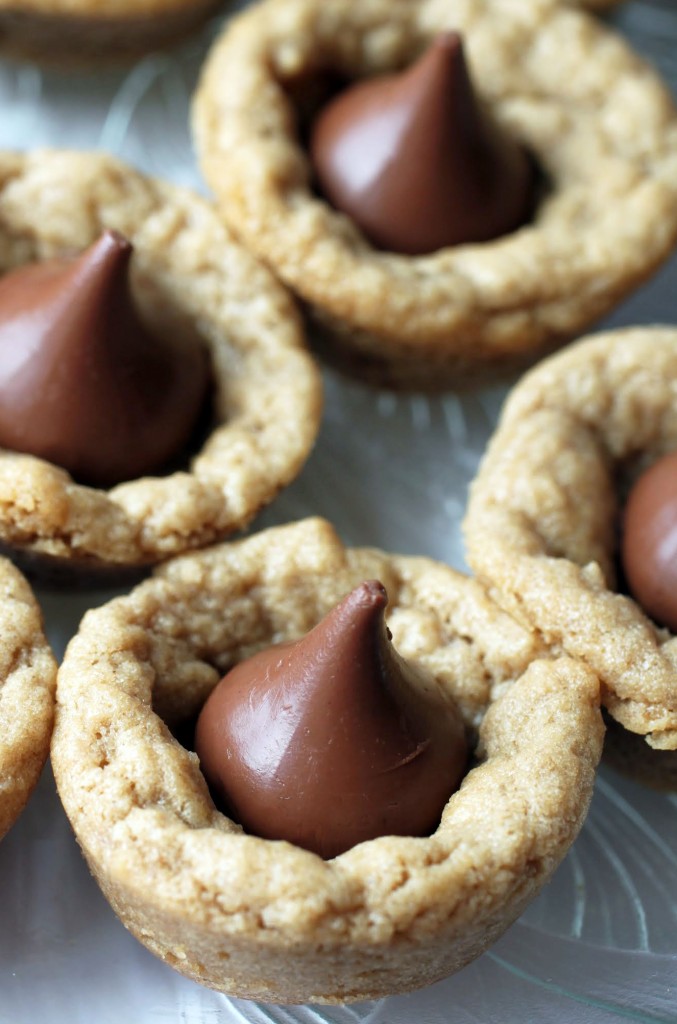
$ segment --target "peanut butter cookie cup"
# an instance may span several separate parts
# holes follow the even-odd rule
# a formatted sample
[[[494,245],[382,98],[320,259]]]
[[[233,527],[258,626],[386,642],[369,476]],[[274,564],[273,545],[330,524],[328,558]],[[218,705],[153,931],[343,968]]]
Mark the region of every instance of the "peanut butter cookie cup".
[[[672,98],[655,73],[611,30],[589,15],[546,0],[425,0],[419,4],[403,0],[266,0],[232,21],[211,50],[194,105],[194,127],[201,166],[232,229],[305,300],[321,347],[359,375],[390,386],[436,388],[514,368],[569,338],[610,309],[665,258],[677,240],[677,119]],[[347,82],[366,85],[403,71],[408,75],[406,97],[393,79],[383,79],[388,104],[398,103],[396,119],[377,118],[372,98],[359,100],[371,117],[366,130],[333,155],[338,176],[350,177],[354,163],[375,145],[388,186],[387,227],[405,217],[416,227],[423,219],[419,206],[430,196],[453,196],[446,173],[402,192],[390,176],[389,146],[422,156],[426,176],[440,132],[423,130],[429,117],[410,118],[421,135],[395,131],[426,96],[450,96],[438,83],[463,80],[463,111],[472,110],[484,148],[499,168],[457,168],[453,139],[443,156],[457,170],[472,201],[457,203],[459,217],[473,209],[481,215],[502,197],[505,174],[518,181],[515,216],[498,219],[497,237],[471,242],[445,245],[437,239],[424,252],[390,251],[387,233],[357,228],[354,216],[337,211],[320,193],[305,138],[313,133],[326,99]],[[373,186],[371,163],[350,180],[371,211],[384,194]],[[457,32],[464,42],[467,66],[446,47],[436,41]],[[484,176],[497,187],[486,203],[475,191]],[[536,169],[530,196],[524,154]],[[386,123],[398,138],[375,142]],[[345,129],[343,107],[328,134]],[[425,215],[433,229],[441,219],[432,207]],[[466,119],[452,109],[451,122],[466,125]],[[468,75],[480,100],[468,98]],[[425,58],[429,46],[438,57]]]
[[[427,559],[391,556],[373,549],[345,549],[326,522],[309,520],[171,561],[129,595],[87,614],[59,672],[57,723],[52,755],[60,795],[93,874],[124,924],[163,961],[203,984],[240,996],[282,1002],[357,1000],[410,990],[450,974],[483,951],[519,913],[551,873],[580,828],[588,804],[603,736],[597,678],[583,665],[568,658],[542,659],[544,645],[492,602],[478,583]],[[304,636],[345,595],[369,579],[380,579],[389,597],[388,626],[398,652],[416,671],[414,690],[459,709],[475,756],[460,788],[450,797],[430,835],[380,835],[327,860],[295,844],[249,834],[214,807],[196,758],[171,733],[195,717],[223,673],[265,647]],[[339,811],[340,801],[327,794],[324,802]]]
[[[223,5],[223,0],[0,0],[0,51],[11,56],[41,60],[53,65],[80,65],[103,59],[130,59],[147,51],[179,42]]]
[[[306,350],[294,304],[272,276],[232,239],[210,205],[191,192],[145,177],[108,156],[47,151],[26,155],[0,154],[0,303],[3,309],[0,385],[3,396],[0,441],[0,541],[38,571],[92,575],[131,570],[215,540],[243,527],[298,472],[314,441],[320,417],[321,387],[318,373]],[[170,444],[179,445],[173,455],[164,442],[184,415],[189,398],[196,408]]]
[[[642,502],[637,534],[630,532],[632,496],[649,467],[664,463],[663,456],[677,449],[677,330],[657,327],[628,329],[588,338],[536,367],[513,389],[472,488],[464,527],[470,564],[499,601],[554,650],[580,658],[601,677],[605,706],[618,724],[648,741],[646,771],[638,765],[639,774],[675,783],[677,750],[677,640],[666,624],[670,613],[646,587],[647,580],[661,594],[661,584],[670,579],[672,519],[667,491]],[[641,746],[630,735],[622,745],[617,727],[610,742],[615,762],[630,765]],[[633,583],[632,566],[638,551],[646,579]]]
[[[0,559],[0,629],[2,636],[0,647],[0,839],[7,832],[22,811],[36,784],[48,755],[53,724],[56,677],[56,664],[44,634],[41,613],[28,585],[16,568],[7,559]]]

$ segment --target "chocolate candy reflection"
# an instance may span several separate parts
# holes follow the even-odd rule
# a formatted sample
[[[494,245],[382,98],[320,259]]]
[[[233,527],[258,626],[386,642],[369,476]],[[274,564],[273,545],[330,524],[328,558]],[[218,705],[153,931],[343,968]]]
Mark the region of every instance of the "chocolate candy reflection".
[[[439,36],[415,64],[403,73],[364,81],[346,90],[324,108],[314,124],[310,151],[321,189],[335,207],[351,216],[373,243],[380,248],[407,254],[424,254],[452,245],[490,240],[518,228],[530,218],[533,204],[534,178],[532,162],[524,149],[498,126],[476,96],[467,68],[460,36],[451,33]]]
[[[459,784],[466,767],[467,749],[462,720],[456,708],[415,691],[414,670],[401,659],[391,644],[383,616],[388,599],[382,584],[370,580],[355,589],[303,639],[268,649],[237,665],[217,686],[203,708],[196,730],[196,749],[215,800],[249,832],[269,839],[285,839],[329,859],[365,840],[388,834],[427,835],[436,828],[446,801]]]
[[[105,487],[159,469],[186,444],[205,398],[209,377],[208,357],[201,347],[151,335],[141,323],[130,296],[128,274],[132,245],[120,235],[107,230],[90,248],[73,260],[54,260],[24,266],[0,278],[0,444],[9,449],[38,456],[67,469],[78,481]]]
[[[621,555],[624,572],[631,594],[646,612],[657,624],[668,627],[673,633],[677,633],[677,451],[660,459],[639,478],[629,496],[625,510]]]

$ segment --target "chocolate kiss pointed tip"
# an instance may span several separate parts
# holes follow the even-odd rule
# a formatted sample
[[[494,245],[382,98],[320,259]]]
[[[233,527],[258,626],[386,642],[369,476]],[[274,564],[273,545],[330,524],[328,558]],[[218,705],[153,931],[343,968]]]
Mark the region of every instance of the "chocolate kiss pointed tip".
[[[102,232],[98,239],[94,242],[89,251],[95,251],[101,249],[114,249],[127,251],[132,249],[132,244],[124,235],[115,229],[105,228]]]
[[[100,252],[114,254],[131,254],[133,247],[130,241],[123,235],[119,232],[113,229],[105,229],[97,241],[88,250],[90,254]]]
[[[388,602],[387,593],[383,584],[376,580],[368,580],[358,586],[345,597],[335,610],[336,611],[344,607],[349,608],[356,607],[375,608],[380,609],[386,607]]]
[[[407,70],[392,79],[395,88],[391,94],[391,99],[400,93],[399,103],[404,102],[412,120],[422,115],[429,121],[427,132],[437,131],[445,146],[449,144],[448,137],[458,135],[457,117],[461,116],[470,124],[482,116],[478,113],[474,86],[467,66],[463,39],[458,33],[450,32],[436,37]],[[459,139],[451,139],[458,144]]]
[[[365,687],[374,683],[388,661],[387,640],[383,614],[389,601],[384,587],[378,580],[367,580],[352,590],[304,637],[296,643],[298,659],[305,658],[308,664],[315,659],[319,668],[313,674],[318,684],[322,686],[320,671],[331,671],[334,680],[332,687],[334,695],[340,690],[346,700],[359,702],[364,699]]]
[[[449,32],[436,37],[410,68],[408,74],[409,80],[414,82],[414,90],[419,90],[419,103],[435,102],[445,97],[450,109],[457,112],[462,110],[473,119],[476,115],[474,109],[476,103],[475,91],[466,60],[464,40],[459,33]],[[447,129],[454,129],[453,121],[448,124]],[[444,125],[439,125],[440,129],[444,132]]]
[[[332,652],[331,657],[335,661],[346,657],[350,659],[350,652],[345,653],[344,649],[349,646],[354,654],[357,647],[370,642],[374,636],[378,636],[378,628],[388,602],[387,594],[382,584],[374,579],[361,584],[346,595],[299,643],[311,644],[316,641],[318,647],[325,642],[325,637],[331,637]]]
[[[127,238],[115,230],[105,229],[99,237],[90,247],[83,251],[73,264],[72,272],[77,275],[107,278],[123,277],[126,273],[133,251],[133,246]]]
[[[130,317],[135,323],[137,318],[131,306],[127,285],[127,276],[134,246],[119,232],[108,228],[103,231],[95,242],[76,257],[69,269],[77,292],[77,300],[83,317],[87,315],[87,310],[90,306],[94,312],[98,306],[106,313],[105,307],[110,303],[117,309],[111,309],[111,314]],[[64,269],[64,282],[68,280],[69,271]],[[85,341],[88,332],[84,330],[82,340]],[[103,298],[109,294],[110,298]]]
[[[425,62],[437,62],[449,64],[453,66],[460,60],[464,60],[464,48],[462,36],[457,32],[448,32],[438,35],[421,55],[413,68]]]

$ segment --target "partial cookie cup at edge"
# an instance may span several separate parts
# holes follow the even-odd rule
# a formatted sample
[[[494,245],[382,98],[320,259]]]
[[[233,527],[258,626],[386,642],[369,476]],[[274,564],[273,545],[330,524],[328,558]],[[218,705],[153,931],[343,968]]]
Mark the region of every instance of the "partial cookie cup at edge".
[[[321,382],[316,366],[306,350],[297,311],[287,293],[253,257],[233,240],[211,206],[190,191],[148,178],[106,155],[44,151],[24,155],[0,153],[0,268],[5,271],[25,263],[76,253],[91,244],[105,228],[117,229],[135,245],[131,268],[132,289],[142,318],[155,333],[180,332],[205,343],[210,353],[214,380],[214,428],[186,471],[125,482],[108,491],[77,485],[65,471],[33,456],[0,451],[0,540],[11,552],[22,554],[36,567],[96,575],[133,569],[217,540],[245,526],[298,473],[314,442],[321,414]]]
[[[195,30],[212,14],[225,5],[223,0],[0,0],[0,52],[7,56],[37,60],[52,66],[67,68],[86,66],[94,62],[130,60],[152,50],[178,43]]]
[[[621,500],[634,478],[653,461],[677,446],[677,329],[654,327],[622,330],[589,337],[536,367],[512,390],[472,487],[464,527],[469,563],[499,601],[555,650],[582,659],[601,677],[605,707],[623,727],[646,738],[657,751],[677,751],[677,638],[653,623],[633,599],[615,592],[617,542]],[[648,750],[646,772],[674,782],[677,754],[654,759]],[[629,762],[623,752],[615,760]]]
[[[56,681],[56,663],[44,634],[41,612],[29,586],[17,569],[7,559],[0,559],[0,714],[0,839],[4,836],[19,816],[37,783],[48,755],[53,725]]]
[[[473,378],[486,378],[532,360],[604,314],[668,255],[677,240],[677,115],[667,88],[618,35],[587,14],[544,0],[424,0],[363,0],[265,0],[230,22],[210,52],[194,103],[194,130],[202,168],[225,218],[249,247],[268,263],[307,304],[325,347],[362,377],[393,386],[438,388]],[[299,140],[298,111],[291,96],[306,92],[308,83],[330,70],[349,80],[403,68],[440,32],[458,29],[465,37],[473,79],[499,122],[532,151],[550,185],[531,224],[494,242],[448,248],[427,256],[409,257],[374,250],[349,219],[314,194],[309,157]]]
[[[543,660],[544,646],[492,602],[478,583],[428,559],[392,556],[373,549],[345,549],[327,522],[310,519],[171,561],[128,595],[86,615],[59,672],[57,722],[51,755],[60,796],[94,876],[125,925],[158,957],[192,979],[237,996],[279,1002],[345,1002],[407,991],[445,977],[481,953],[518,915],[551,874],[579,830],[588,806],[603,738],[598,681],[590,669],[568,658]],[[448,803],[437,831],[428,838],[385,837],[363,843],[329,862],[285,842],[251,837],[214,808],[195,756],[179,745],[168,729],[195,715],[223,673],[234,663],[268,645],[304,635],[340,598],[369,577],[381,579],[389,594],[388,624],[398,651],[421,669],[427,683],[458,702],[472,739],[479,733],[478,762]]]

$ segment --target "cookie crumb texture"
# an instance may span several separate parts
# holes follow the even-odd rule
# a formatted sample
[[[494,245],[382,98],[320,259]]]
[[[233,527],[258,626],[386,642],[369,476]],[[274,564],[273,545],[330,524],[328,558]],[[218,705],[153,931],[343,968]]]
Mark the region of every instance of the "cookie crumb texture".
[[[48,755],[53,723],[56,680],[56,664],[43,632],[42,615],[28,584],[10,562],[0,558],[0,732],[0,839],[5,834],[20,814],[34,789]]]
[[[130,60],[146,52],[178,43],[192,32],[223,4],[223,0],[0,0],[0,52],[9,56],[32,59],[58,66],[81,66],[100,60],[123,61]]]
[[[316,437],[321,411],[321,385],[318,371],[306,350],[297,312],[290,298],[266,270],[233,240],[210,205],[189,191],[144,177],[111,157],[95,154],[40,151],[25,155],[0,153],[0,269],[7,270],[29,262],[78,253],[98,238],[104,228],[116,229],[132,242],[131,289],[142,320],[153,333],[175,332],[208,346],[214,380],[213,427],[202,447],[183,471],[125,482],[107,491],[77,485],[64,470],[32,456],[0,451],[0,539],[6,550],[20,552],[35,569],[43,558],[51,571],[72,566],[84,572],[144,566],[179,552],[210,543],[242,527],[298,473]]]
[[[543,659],[544,647],[489,599],[478,583],[430,560],[390,556],[373,549],[345,549],[327,522],[309,520],[169,562],[135,591],[86,616],[60,670],[53,763],[60,795],[93,873],[121,920],[148,948],[184,975],[232,995],[277,1002],[345,1002],[407,991],[442,978],[480,954],[514,920],[547,879],[578,832],[589,803],[603,735],[597,679],[591,671],[569,659]],[[177,743],[169,729],[193,718],[227,667],[264,647],[303,635],[356,584],[370,578],[381,578],[389,594],[389,624],[397,650],[420,669],[422,683],[459,702],[478,761],[446,806],[439,829],[429,838],[387,837],[367,841],[329,862],[287,843],[251,837],[214,808],[195,756]]]
[[[677,115],[667,88],[615,33],[591,16],[548,0],[463,0],[450,6],[445,0],[362,0],[266,0],[230,22],[209,55],[194,104],[194,130],[202,168],[226,218],[236,232],[305,301],[321,350],[362,378],[396,387],[433,389],[489,378],[520,366],[575,335],[605,313],[665,259],[677,241]],[[315,194],[309,157],[301,141],[304,124],[316,111],[302,110],[299,100],[332,76],[350,81],[407,67],[441,31],[461,31],[475,84],[500,125],[533,153],[544,178],[544,192],[532,223],[493,242],[446,248],[427,256],[409,257],[375,250],[351,221]]]
[[[673,399],[677,382],[677,331],[673,328],[638,328],[589,337],[535,368],[513,389],[474,483],[464,526],[469,562],[498,599],[556,651],[564,651],[586,662],[602,679],[604,703],[613,717],[627,729],[645,737],[654,749],[677,751],[677,638],[653,623],[634,600],[615,591],[619,524],[624,496],[641,471],[664,454],[677,448],[677,408]]]

